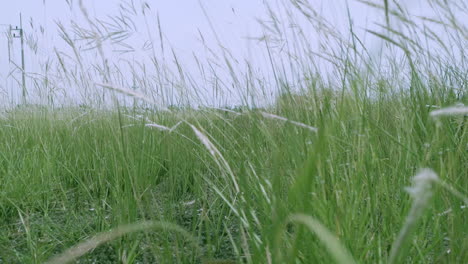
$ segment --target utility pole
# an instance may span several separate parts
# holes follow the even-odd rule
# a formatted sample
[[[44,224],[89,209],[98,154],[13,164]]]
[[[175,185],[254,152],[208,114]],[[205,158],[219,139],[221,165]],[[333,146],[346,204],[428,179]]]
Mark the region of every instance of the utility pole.
[[[25,71],[25,67],[24,48],[24,33],[22,23],[22,16],[20,12],[20,28],[21,46],[21,50],[22,68],[22,85],[23,91],[22,89],[23,97],[23,103],[26,103],[26,96],[27,90],[26,90]]]
[[[12,27],[13,26],[9,25],[9,31],[7,39],[8,45],[8,61],[10,67],[11,61],[11,35]]]
[[[27,90],[26,87],[25,67],[24,46],[24,31],[22,25],[22,16],[20,12],[20,27],[16,26],[17,27],[13,28],[12,29],[10,25],[10,33],[14,32],[13,33],[13,38],[20,38],[21,44],[21,61],[22,81],[22,91],[23,103],[26,103]],[[20,34],[18,35],[14,34],[16,33]]]

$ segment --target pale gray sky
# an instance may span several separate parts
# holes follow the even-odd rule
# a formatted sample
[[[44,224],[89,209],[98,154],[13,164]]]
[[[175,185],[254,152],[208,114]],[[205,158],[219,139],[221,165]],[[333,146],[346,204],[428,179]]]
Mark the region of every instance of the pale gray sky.
[[[197,67],[191,54],[205,58],[209,56],[201,43],[199,32],[203,34],[207,46],[217,50],[217,40],[212,31],[212,26],[223,46],[230,50],[235,58],[241,61],[245,58],[257,64],[260,70],[269,71],[264,46],[248,38],[263,35],[257,19],[268,20],[266,2],[282,15],[288,12],[281,3],[288,0],[144,0],[134,0],[134,5],[139,11],[145,3],[149,3],[148,18],[140,17],[132,18],[138,30],[129,42],[134,47],[143,47],[143,39],[150,39],[159,46],[159,38],[155,15],[159,15],[167,47],[172,46],[183,65],[190,69]],[[7,59],[8,54],[7,41],[4,33],[7,29],[6,25],[10,24],[14,26],[19,24],[19,12],[23,14],[23,24],[29,43],[38,43],[36,52],[26,49],[26,69],[28,73],[41,73],[41,65],[47,57],[54,56],[53,49],[70,51],[64,41],[59,37],[56,22],[59,21],[69,27],[71,21],[75,21],[83,26],[87,25],[78,5],[79,0],[15,0],[2,4],[0,12],[0,89],[9,96],[19,90],[14,80],[19,78],[19,74],[8,75],[12,68]],[[373,27],[373,23],[384,23],[383,13],[370,8],[354,0],[309,0],[310,4],[324,17],[330,21],[333,27],[346,31],[347,23],[346,2],[348,5],[358,34],[363,34],[365,27]],[[103,1],[83,0],[85,6],[93,18],[105,19],[108,15],[114,17],[119,14],[119,4],[130,1],[109,0]],[[429,8],[425,0],[409,0],[402,3],[415,13],[425,14]],[[12,42],[12,60],[19,65],[19,40]],[[381,41],[370,41],[368,49],[379,55]],[[136,60],[145,60],[145,52],[135,52]],[[315,43],[318,36],[310,34],[310,42]],[[201,2],[211,22],[211,27],[200,4]],[[307,30],[309,25],[301,25]],[[46,31],[41,33],[41,27]],[[107,54],[111,57],[116,55]]]

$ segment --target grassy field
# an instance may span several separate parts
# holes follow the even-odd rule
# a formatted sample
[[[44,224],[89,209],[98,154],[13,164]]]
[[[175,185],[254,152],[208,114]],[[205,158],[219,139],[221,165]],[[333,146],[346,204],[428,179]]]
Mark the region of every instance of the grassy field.
[[[325,81],[328,77],[309,78],[302,82],[301,93],[290,91],[287,82],[278,82],[282,92],[274,104],[257,107],[204,108],[172,107],[169,112],[119,106],[106,111],[96,107],[19,106],[2,112],[0,118],[0,263],[333,263],[468,263],[468,152],[467,77],[465,64],[451,65],[414,48],[418,42],[395,32],[400,41],[370,32],[405,52],[408,80],[404,81],[377,71],[364,61],[364,67],[375,74],[372,79],[347,57],[334,62],[345,67],[341,84]],[[459,33],[458,44],[463,48],[467,41],[466,29],[450,20],[453,30]],[[304,77],[311,73],[302,64]],[[124,91],[136,100],[141,96]],[[395,88],[396,83],[407,88]]]
[[[0,260],[4,263],[39,263],[85,239],[114,227],[144,220],[156,221],[162,225],[153,229],[121,236],[95,249],[80,259],[79,263],[111,263],[117,261],[128,263],[165,263],[184,262],[227,263],[241,261],[252,263],[284,262],[331,263],[338,252],[327,251],[319,235],[300,223],[291,220],[292,215],[302,214],[313,217],[329,230],[357,261],[365,263],[385,262],[412,205],[412,200],[404,188],[411,185],[411,178],[421,167],[433,168],[441,180],[460,190],[467,190],[468,152],[468,138],[466,117],[430,118],[430,105],[449,106],[460,100],[449,89],[417,99],[413,96],[400,94],[376,100],[348,96],[342,97],[313,88],[315,93],[322,95],[320,100],[306,100],[289,106],[286,96],[278,107],[241,113],[213,110],[135,113],[131,111],[105,112],[83,109],[50,110],[42,109],[11,111],[1,121],[1,203]],[[404,248],[407,263],[462,263],[468,260],[467,215],[462,201],[446,189],[436,184],[431,201]],[[261,114],[267,111],[318,128],[318,132]],[[171,132],[144,125],[150,123],[171,127],[182,120],[181,124]]]

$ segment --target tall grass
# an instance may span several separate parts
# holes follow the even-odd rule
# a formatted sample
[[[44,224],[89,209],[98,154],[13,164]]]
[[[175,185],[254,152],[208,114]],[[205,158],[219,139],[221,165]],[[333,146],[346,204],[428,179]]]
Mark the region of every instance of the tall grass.
[[[108,39],[123,46],[132,23],[127,19],[138,12],[130,3],[122,5],[123,15],[111,24],[87,16],[85,5],[80,7],[87,17],[87,26],[73,24],[76,40],[59,24],[60,33],[73,51],[69,55],[56,51],[58,81],[80,88],[88,103],[79,107],[25,106],[3,112],[0,121],[0,263],[59,263],[69,261],[80,263],[430,263],[463,263],[468,261],[467,201],[468,139],[466,116],[466,27],[453,13],[453,8],[466,9],[466,5],[430,0],[433,7],[441,9],[440,18],[418,18],[393,2],[364,2],[383,13],[386,24],[367,31],[385,43],[392,58],[378,62],[367,51],[365,42],[356,35],[350,20],[349,35],[341,34],[306,1],[291,1],[285,4],[292,12],[284,14],[267,5],[270,21],[265,23],[265,43],[273,76],[255,75],[249,62],[242,67],[220,43],[219,63],[224,65],[204,73],[202,61],[199,68],[204,78],[215,81],[197,83],[193,73],[186,72],[173,52],[176,71],[159,61],[153,44],[152,74],[144,64],[120,66],[105,55]],[[243,97],[241,106],[203,106],[199,87],[210,83],[213,91],[228,86]],[[314,50],[302,29],[284,26],[302,18],[318,32],[327,50]],[[255,102],[255,97],[270,92],[264,85],[270,76],[277,97],[268,104]],[[85,40],[99,57],[99,62],[87,61],[78,44]],[[432,32],[426,22],[441,25],[448,33],[443,39]],[[72,57],[78,66],[69,69],[64,62]],[[130,82],[138,83],[141,89],[132,91]],[[216,75],[221,67],[229,76]],[[115,104],[110,108],[104,107],[109,101]],[[172,89],[163,89],[170,81]],[[162,53],[168,51],[161,42]],[[175,107],[172,99],[182,103]],[[432,168],[419,173],[420,168]]]

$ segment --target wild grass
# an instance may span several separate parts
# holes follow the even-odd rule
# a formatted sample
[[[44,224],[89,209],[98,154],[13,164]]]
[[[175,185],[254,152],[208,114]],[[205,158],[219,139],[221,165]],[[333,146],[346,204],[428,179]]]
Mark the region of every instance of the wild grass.
[[[172,92],[157,90],[169,79],[178,78],[173,87],[184,101],[198,86],[177,62],[178,74],[173,75],[155,59],[156,77],[146,74],[143,67],[130,69],[143,74],[131,77],[144,88],[137,91],[127,88],[127,81],[106,58],[104,41],[115,35],[100,28],[107,24],[86,16],[90,29],[75,25],[76,34],[98,48],[99,61],[89,72],[76,42],[68,35],[63,36],[72,49],[79,67],[66,69],[62,52],[56,52],[59,61],[57,75],[66,83],[81,88],[88,96],[92,87],[97,95],[87,98],[91,106],[23,106],[5,111],[0,119],[0,263],[280,263],[468,263],[467,194],[468,159],[467,84],[464,51],[466,28],[453,16],[446,2],[430,1],[435,7],[445,8],[440,21],[449,33],[445,44],[401,8],[387,1],[380,5],[362,1],[384,12],[386,23],[382,32],[368,31],[388,44],[395,57],[379,65],[368,54],[363,42],[352,33],[350,42],[338,34],[304,1],[291,1],[292,7],[322,33],[324,39],[344,46],[320,55],[332,64],[332,75],[321,75],[314,61],[319,57],[308,45],[303,31],[286,32],[287,38],[266,43],[267,51],[274,53],[275,41],[284,41],[289,58],[270,56],[277,98],[270,104],[255,104],[252,94],[265,92],[261,79],[236,69],[227,51],[223,55],[234,87],[245,85],[256,92],[237,91],[244,97],[242,106],[203,106],[196,103],[176,106],[159,99]],[[271,20],[264,31],[288,30],[270,8]],[[439,47],[454,44],[444,55],[423,47],[424,39]],[[446,60],[456,53],[456,47],[461,47],[460,65]],[[102,105],[109,94],[115,107],[107,109]],[[135,12],[129,3],[123,6],[128,14]],[[395,20],[400,27],[391,28]]]
[[[277,114],[302,123],[320,127],[317,133],[284,121],[265,119],[261,111],[238,115],[223,111],[145,112],[143,116],[167,128],[185,119],[173,132],[156,130],[147,126],[145,119],[133,119],[117,113],[86,110],[43,110],[25,114],[21,111],[8,113],[1,123],[2,172],[1,211],[2,226],[0,258],[5,262],[43,262],[81,241],[112,228],[141,221],[162,221],[177,225],[190,233],[203,250],[199,255],[180,235],[164,230],[154,230],[125,235],[95,249],[81,258],[81,263],[111,261],[136,262],[196,262],[219,259],[256,263],[297,261],[308,262],[334,262],[335,252],[325,250],[321,238],[288,220],[296,214],[311,216],[327,228],[359,263],[385,262],[411,208],[412,201],[405,188],[419,168],[430,167],[439,174],[440,179],[462,192],[467,189],[468,141],[466,118],[443,118],[439,126],[431,119],[431,109],[424,106],[417,111],[401,111],[414,106],[414,101],[399,94],[397,98],[382,101],[366,100],[361,110],[356,104],[357,99],[351,97],[337,98],[336,107],[311,108],[310,113],[293,105]],[[445,189],[435,185],[434,196],[418,225],[412,228],[413,234],[407,247],[406,260],[413,262],[462,262],[467,259],[466,210],[462,209],[464,202]],[[454,100],[445,102],[449,106],[455,104]],[[439,214],[450,208],[449,214]]]

